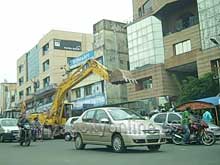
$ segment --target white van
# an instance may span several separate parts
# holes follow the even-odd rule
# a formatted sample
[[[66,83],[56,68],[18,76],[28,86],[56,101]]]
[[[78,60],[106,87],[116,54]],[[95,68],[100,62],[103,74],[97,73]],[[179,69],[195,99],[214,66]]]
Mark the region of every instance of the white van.
[[[4,142],[6,140],[12,141],[14,140],[18,140],[19,134],[19,127],[17,125],[18,119],[10,118],[1,118],[0,121],[0,142]]]

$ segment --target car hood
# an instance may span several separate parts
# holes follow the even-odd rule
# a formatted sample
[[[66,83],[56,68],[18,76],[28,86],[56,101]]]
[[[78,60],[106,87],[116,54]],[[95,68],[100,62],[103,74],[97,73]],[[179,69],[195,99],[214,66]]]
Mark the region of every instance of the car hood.
[[[121,127],[125,127],[127,129],[145,130],[154,130],[152,129],[162,130],[162,127],[158,125],[157,125],[152,122],[148,120],[124,120],[120,121],[116,121],[112,124],[114,124]]]
[[[213,129],[220,129],[220,127],[214,124],[210,123],[208,123],[209,128],[211,129],[215,128]]]
[[[18,131],[19,130],[18,126],[2,126],[3,130],[14,131]]]

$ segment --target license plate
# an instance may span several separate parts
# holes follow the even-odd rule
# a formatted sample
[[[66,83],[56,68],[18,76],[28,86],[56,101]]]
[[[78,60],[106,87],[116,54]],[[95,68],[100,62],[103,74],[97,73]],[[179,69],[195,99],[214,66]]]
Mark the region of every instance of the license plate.
[[[160,139],[160,135],[149,135],[145,137],[147,138],[145,139]]]

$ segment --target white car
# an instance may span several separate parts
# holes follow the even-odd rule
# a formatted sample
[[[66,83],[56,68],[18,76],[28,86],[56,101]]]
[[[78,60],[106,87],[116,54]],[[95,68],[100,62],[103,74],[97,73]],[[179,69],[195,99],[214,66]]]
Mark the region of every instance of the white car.
[[[163,127],[164,131],[166,134],[168,139],[171,138],[169,134],[169,127],[165,127],[168,125],[173,125],[180,124],[181,122],[182,117],[181,113],[175,112],[161,112],[163,113],[158,113],[153,115],[150,119],[153,123],[160,125]],[[216,139],[220,139],[220,127],[214,124],[210,123],[208,123],[209,128],[207,129],[211,132],[213,132],[216,138]]]
[[[6,140],[12,141],[13,140],[17,140],[19,136],[19,129],[17,125],[18,120],[17,119],[9,118],[1,118],[0,121],[0,142],[4,142]]]
[[[73,131],[73,123],[80,117],[70,117],[65,124],[64,131],[65,129],[64,137],[65,141],[69,141],[72,140],[73,136],[72,129]]]

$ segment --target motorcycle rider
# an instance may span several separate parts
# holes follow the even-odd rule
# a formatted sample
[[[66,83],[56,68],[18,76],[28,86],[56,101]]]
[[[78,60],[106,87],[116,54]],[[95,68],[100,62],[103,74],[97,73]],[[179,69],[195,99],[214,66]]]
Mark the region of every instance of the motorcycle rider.
[[[38,115],[37,117],[35,117],[33,122],[32,125],[33,130],[32,131],[32,135],[36,137],[34,138],[41,137],[41,131],[42,133],[41,128],[41,123],[39,121]]]
[[[182,115],[182,119],[181,123],[183,128],[184,134],[183,140],[183,144],[189,144],[190,136],[190,125],[189,127],[191,120],[191,116],[190,118],[191,114],[190,113],[191,111],[189,107],[187,107],[185,111],[184,111]]]
[[[22,113],[21,116],[20,116],[17,124],[19,128],[24,128],[24,124],[25,126],[26,124],[30,125],[30,123],[28,119],[26,118],[26,114],[24,113]],[[21,129],[20,134],[20,140],[23,139],[24,139],[24,137],[25,133],[23,129]]]

